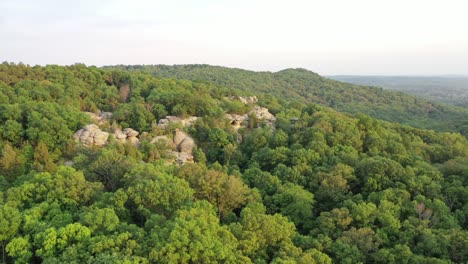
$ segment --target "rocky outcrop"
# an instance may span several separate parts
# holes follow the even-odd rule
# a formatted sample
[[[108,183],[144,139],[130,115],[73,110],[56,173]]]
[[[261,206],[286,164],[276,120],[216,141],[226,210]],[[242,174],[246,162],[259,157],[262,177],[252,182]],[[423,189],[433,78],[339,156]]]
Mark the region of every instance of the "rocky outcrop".
[[[194,140],[190,137],[187,137],[179,144],[178,149],[181,153],[186,153],[191,155],[195,144]]]
[[[237,130],[241,127],[246,127],[248,124],[248,118],[249,118],[247,114],[242,115],[234,114],[226,114],[226,116],[229,120],[234,129]]]
[[[172,147],[173,143],[172,140],[170,140],[167,136],[163,135],[164,136],[157,136],[153,138],[150,142],[151,144],[162,143],[169,146],[170,144]]]
[[[104,146],[107,142],[108,136],[109,138],[109,133],[107,132],[102,131],[98,126],[94,124],[90,124],[77,131],[74,135],[75,140],[83,144],[84,145],[89,147],[94,146]]]
[[[194,159],[192,154],[194,149],[196,145],[194,139],[186,133],[178,129],[176,129],[173,134],[172,140],[167,136],[157,136],[152,139],[151,143],[155,144],[156,143],[163,143],[168,147],[174,149],[167,153],[174,158],[172,161],[180,165],[189,162],[193,162]]]
[[[230,100],[238,100],[242,102],[242,103],[247,105],[248,104],[254,104],[258,102],[258,98],[255,96],[231,96],[229,97],[225,97],[225,99]]]
[[[182,152],[172,151],[168,153],[170,154],[169,155],[173,157],[172,162],[174,162],[178,164],[178,165],[182,165],[186,163],[192,163],[194,162],[194,158],[193,155]]]
[[[180,123],[183,127],[192,126],[193,126],[198,118],[199,117],[193,116],[187,118],[183,118],[175,116],[167,116],[164,118],[159,120],[158,123],[158,128],[162,129],[166,129],[170,123]]]
[[[94,146],[103,146],[107,144],[109,133],[101,130],[97,125],[93,124],[89,124],[76,132],[74,135],[75,140],[82,143],[84,145],[89,147]],[[127,128],[123,130],[118,129],[112,134],[116,140],[122,143],[129,142],[139,147],[140,143],[138,137],[139,132],[131,128]]]
[[[112,118],[112,112],[104,112],[100,110],[99,111],[97,114],[92,112],[84,112],[89,115],[93,121],[100,125],[103,124],[108,121]]]
[[[252,96],[246,97],[239,96],[239,99],[242,103],[247,104],[254,104],[258,102],[258,98],[256,96]]]
[[[123,133],[127,135],[127,137],[137,137],[139,133],[139,132],[131,128],[125,128],[123,131]]]
[[[248,124],[249,118],[253,113],[257,119],[258,120],[263,122],[269,126],[274,129],[275,127],[276,117],[267,110],[269,109],[257,106],[256,106],[247,114],[242,115],[232,114],[226,114],[226,117],[229,119],[231,124],[236,131],[241,127],[246,127]]]
[[[125,128],[123,131],[119,129],[116,130],[113,134],[116,140],[122,143],[130,142],[131,143],[138,146],[140,143],[139,139],[137,137],[139,134],[139,132],[131,128]]]
[[[186,153],[191,155],[195,144],[194,140],[186,133],[177,129],[174,132],[174,137],[173,142],[175,145],[178,151],[181,152]]]
[[[120,142],[125,143],[127,138],[127,135],[123,133],[120,129],[117,129],[113,134],[116,140]]]
[[[255,106],[252,111],[249,112],[249,114],[254,114],[258,120],[262,120],[264,122],[269,126],[273,128],[275,127],[276,117],[272,114],[271,114],[267,108],[264,108],[259,106]]]

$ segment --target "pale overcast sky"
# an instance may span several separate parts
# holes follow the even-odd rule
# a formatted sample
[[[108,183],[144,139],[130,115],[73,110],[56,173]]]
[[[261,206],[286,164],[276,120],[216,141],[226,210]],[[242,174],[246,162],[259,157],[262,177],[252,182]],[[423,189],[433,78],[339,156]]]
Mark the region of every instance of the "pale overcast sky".
[[[326,1],[302,0],[277,1],[273,0],[102,0],[0,0],[0,60],[30,64],[71,64],[79,62],[89,65],[136,64],[185,64],[202,63],[255,70],[277,71],[286,68],[305,68],[325,75],[340,74],[424,75],[439,74],[468,74],[468,0],[330,0]]]

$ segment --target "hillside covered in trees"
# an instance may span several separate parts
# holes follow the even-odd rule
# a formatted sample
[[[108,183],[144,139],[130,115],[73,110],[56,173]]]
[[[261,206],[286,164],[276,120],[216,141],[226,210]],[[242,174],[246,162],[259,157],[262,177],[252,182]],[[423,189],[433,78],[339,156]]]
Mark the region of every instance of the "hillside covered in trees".
[[[288,69],[274,73],[268,72],[258,72],[208,65],[177,65],[173,66],[161,65],[145,65],[123,66],[109,67],[128,70],[149,72],[159,77],[190,79],[194,81],[204,81],[225,87],[235,88],[247,93],[251,93],[269,95],[289,101],[293,101],[304,104],[313,103],[328,106],[340,111],[351,113],[363,113],[379,119],[405,124],[420,128],[442,131],[460,132],[466,135],[468,134],[468,109],[445,105],[399,92],[390,91],[375,87],[360,86],[328,79],[304,69]]]
[[[79,64],[68,66],[31,66],[4,63],[0,65],[0,231],[0,244],[3,262],[8,263],[431,263],[467,263],[468,256],[468,140],[459,133],[437,132],[376,119],[371,116],[423,126],[448,122],[454,130],[463,112],[401,94],[349,85],[325,79],[303,70],[289,70],[273,74],[232,70],[231,78],[216,73],[229,69],[194,65],[193,69],[154,67],[142,71],[89,67]],[[176,141],[177,131],[183,131],[193,139],[192,160],[180,164],[169,157],[176,149],[159,138]],[[83,145],[74,134],[86,125],[108,135],[102,145]],[[196,121],[188,124],[174,122],[160,123],[170,116]],[[122,130],[138,140],[119,141]],[[240,126],[227,117],[246,117]],[[258,100],[242,101],[243,96],[258,96]],[[269,121],[251,110],[261,109]],[[105,112],[104,119],[92,118]]]
[[[364,85],[378,87],[382,87],[385,89],[395,90],[422,97],[432,101],[440,102],[466,108],[468,108],[468,76],[365,76],[343,75],[329,76],[332,79],[360,85]]]

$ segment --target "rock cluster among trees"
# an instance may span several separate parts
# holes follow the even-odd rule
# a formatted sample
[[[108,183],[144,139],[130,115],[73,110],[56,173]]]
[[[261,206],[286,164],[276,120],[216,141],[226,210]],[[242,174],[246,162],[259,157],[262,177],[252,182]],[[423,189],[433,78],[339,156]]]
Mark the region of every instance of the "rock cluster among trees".
[[[379,120],[366,115],[345,113],[307,101],[289,100],[292,95],[278,96],[277,89],[265,94],[261,87],[278,87],[258,82],[259,90],[247,91],[211,82],[156,77],[145,71],[134,71],[88,67],[83,65],[34,67],[4,63],[0,67],[0,212],[0,246],[4,263],[327,263],[467,263],[468,233],[468,140],[460,133],[437,132]],[[303,74],[281,73],[281,84],[292,93],[305,93],[296,86]],[[228,115],[249,115],[248,124],[235,130]],[[170,115],[182,120],[198,117],[187,126],[180,122],[158,123]],[[228,83],[253,84],[249,74],[240,74]],[[263,118],[248,113],[257,107],[268,109]],[[369,92],[368,99],[393,105],[391,97],[376,99]],[[256,94],[258,101],[242,102],[239,96]],[[325,94],[313,100],[331,100],[333,95],[319,89]],[[87,113],[113,113],[97,119]],[[199,71],[199,80],[204,80],[206,71]],[[274,116],[274,130],[268,122]],[[194,65],[192,73],[201,67]]]

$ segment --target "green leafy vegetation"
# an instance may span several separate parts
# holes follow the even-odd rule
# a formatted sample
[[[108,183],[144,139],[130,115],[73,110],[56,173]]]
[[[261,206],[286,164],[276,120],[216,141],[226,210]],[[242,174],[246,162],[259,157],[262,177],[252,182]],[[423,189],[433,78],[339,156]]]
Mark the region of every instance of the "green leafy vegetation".
[[[273,73],[269,72],[258,72],[207,65],[178,65],[174,66],[158,65],[137,66],[115,66],[110,68],[149,72],[156,76],[162,77],[187,79],[212,83],[222,86],[239,90],[244,93],[255,94],[263,98],[262,102],[267,105],[272,97],[278,98],[281,105],[292,101],[303,104],[314,103],[331,107],[337,110],[354,114],[361,113],[380,119],[426,129],[433,129],[439,131],[460,132],[468,136],[468,109],[453,106],[449,106],[399,92],[385,90],[381,88],[355,85],[325,78],[315,73],[302,69],[289,69]],[[268,108],[276,111],[277,105],[268,104]],[[459,99],[459,94],[455,93]]]
[[[266,95],[271,83],[258,82],[258,89],[241,87],[247,82],[241,78],[236,86],[209,82],[157,77],[146,71],[133,71],[87,67],[83,65],[34,67],[4,63],[0,67],[0,241],[3,263],[336,263],[466,263],[468,259],[468,140],[459,133],[437,132],[379,120],[364,114],[343,113],[305,100],[316,95],[305,91],[300,97],[290,85],[285,87],[290,93],[281,96],[279,88]],[[85,147],[73,138],[75,131],[93,122],[107,132],[130,127],[139,131],[140,144],[122,143],[111,134],[105,146]],[[248,113],[252,105],[239,104],[231,95],[257,95],[260,103],[276,115],[275,127],[268,126],[260,119],[250,119],[247,125],[236,130],[224,113]],[[169,149],[163,141],[152,140],[163,135],[172,140],[174,129],[185,130],[196,142],[193,154],[195,162],[180,165],[167,159]],[[327,81],[329,86],[317,88],[330,101],[336,93],[334,89],[343,89],[343,99],[336,99],[336,108],[352,106],[342,83]],[[404,103],[407,96],[366,88],[382,109],[395,109],[395,104],[385,105],[395,95]],[[191,127],[171,124],[163,129],[156,124],[168,115],[199,117]],[[312,74],[304,71],[279,72],[284,84],[303,81],[300,76]],[[84,112],[99,113],[99,109],[114,113],[109,121],[100,123]],[[353,96],[357,110],[370,102],[356,99],[364,93]],[[374,95],[390,96],[376,100]],[[232,83],[240,76],[233,74]]]
[[[335,76],[330,76],[331,79],[361,85],[381,87],[387,89],[399,91],[425,98],[429,100],[466,108],[468,107],[468,76],[395,76],[364,76],[342,75],[337,75]]]

